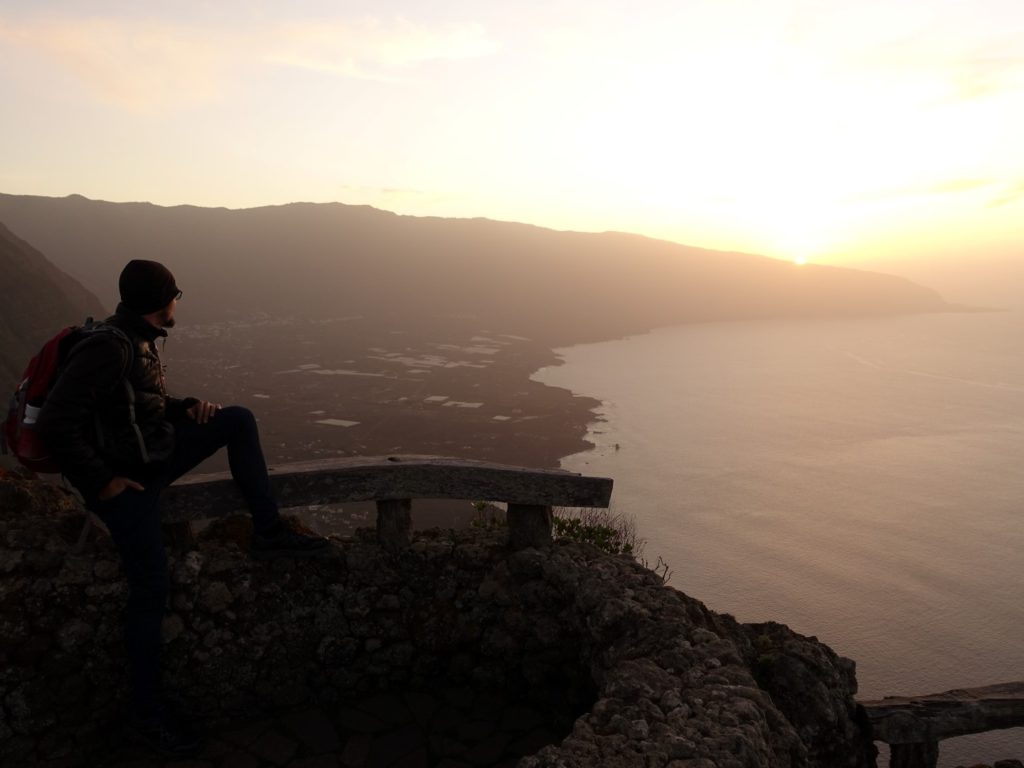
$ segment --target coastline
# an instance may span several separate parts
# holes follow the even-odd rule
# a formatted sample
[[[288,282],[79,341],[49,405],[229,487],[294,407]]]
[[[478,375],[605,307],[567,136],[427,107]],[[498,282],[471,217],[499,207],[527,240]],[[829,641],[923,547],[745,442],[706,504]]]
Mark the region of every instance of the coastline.
[[[469,327],[465,322],[432,334],[376,328],[359,317],[327,325],[300,321],[279,325],[197,328],[176,338],[169,377],[172,393],[250,407],[260,420],[261,438],[268,463],[275,464],[332,456],[423,454],[469,458],[530,467],[558,469],[563,458],[594,448],[588,437],[602,401],[535,380],[538,371],[562,365],[562,357],[544,342]],[[214,456],[200,471],[226,470],[226,457]]]
[[[1019,475],[1012,469],[1024,432],[1018,415],[1024,380],[1014,344],[1022,323],[1019,313],[971,312],[807,322],[739,323],[657,330],[624,344],[574,345],[563,366],[540,378],[562,387],[584,386],[608,400],[605,425],[597,426],[595,450],[566,462],[566,469],[615,477],[618,502],[639,517],[638,533],[648,540],[647,555],[664,555],[674,570],[672,585],[743,621],[782,620],[798,631],[816,636],[856,662],[864,698],[928,693],[1018,679],[1021,655],[1012,638],[1020,625],[1018,524]],[[1021,731],[996,731],[944,742],[941,767],[1021,754]]]

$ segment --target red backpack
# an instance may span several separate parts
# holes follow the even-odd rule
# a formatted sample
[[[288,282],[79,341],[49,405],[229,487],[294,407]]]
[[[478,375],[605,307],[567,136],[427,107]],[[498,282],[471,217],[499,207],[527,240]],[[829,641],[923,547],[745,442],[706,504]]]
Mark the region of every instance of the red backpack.
[[[35,425],[40,411],[72,348],[87,335],[96,332],[114,333],[127,339],[121,330],[105,324],[96,323],[89,317],[83,326],[70,326],[63,329],[43,345],[39,353],[31,359],[10,401],[7,415],[3,424],[3,440],[4,454],[9,449],[22,465],[38,473],[59,473],[60,469],[55,460],[50,454],[37,431]]]

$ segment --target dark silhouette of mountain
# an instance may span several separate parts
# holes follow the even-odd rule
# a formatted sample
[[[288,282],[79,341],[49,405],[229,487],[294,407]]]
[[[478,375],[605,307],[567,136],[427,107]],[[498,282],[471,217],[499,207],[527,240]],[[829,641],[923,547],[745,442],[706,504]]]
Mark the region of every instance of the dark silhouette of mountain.
[[[665,325],[715,320],[844,316],[953,310],[938,294],[902,278],[876,273],[814,265],[799,266],[762,256],[706,250],[627,234],[561,232],[528,225],[480,219],[449,219],[402,216],[364,206],[303,203],[239,210],[94,201],[75,195],[64,198],[0,195],[0,217],[21,235],[42,248],[62,268],[112,305],[116,299],[116,277],[130,258],[153,258],[169,265],[184,290],[188,322],[218,321],[265,311],[269,315],[319,317],[361,314],[393,327],[424,326],[458,316],[496,332],[519,334],[554,344],[606,339]]]
[[[37,250],[16,236],[4,225],[0,224],[0,308],[0,383],[4,391],[13,389],[26,364],[44,342],[65,326],[80,323],[89,315],[100,318],[107,314],[96,297],[76,281],[56,267]]]

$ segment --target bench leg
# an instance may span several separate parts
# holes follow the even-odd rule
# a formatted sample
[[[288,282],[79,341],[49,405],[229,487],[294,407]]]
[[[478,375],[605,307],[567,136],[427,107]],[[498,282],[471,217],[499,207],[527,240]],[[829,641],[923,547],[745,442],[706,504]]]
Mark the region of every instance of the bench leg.
[[[396,500],[380,500],[376,501],[377,513],[377,526],[378,540],[385,549],[392,552],[396,552],[408,546],[411,532],[411,499],[398,499]]]
[[[507,514],[510,547],[515,551],[529,547],[544,547],[552,542],[552,515],[550,506],[535,505],[509,504]]]
[[[938,759],[938,742],[921,742],[908,744],[890,744],[890,768],[936,768]]]

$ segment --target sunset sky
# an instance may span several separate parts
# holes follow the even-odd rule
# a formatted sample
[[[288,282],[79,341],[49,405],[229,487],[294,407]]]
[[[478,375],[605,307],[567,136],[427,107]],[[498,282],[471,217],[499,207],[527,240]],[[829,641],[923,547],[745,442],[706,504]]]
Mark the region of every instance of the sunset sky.
[[[1021,257],[1024,207],[1024,4],[1019,0],[788,0],[569,0],[538,2],[376,0],[345,2],[0,2],[0,192],[236,207],[303,201],[362,203],[415,215],[484,216],[566,229],[630,231],[696,245],[832,263],[864,263],[887,258]]]

